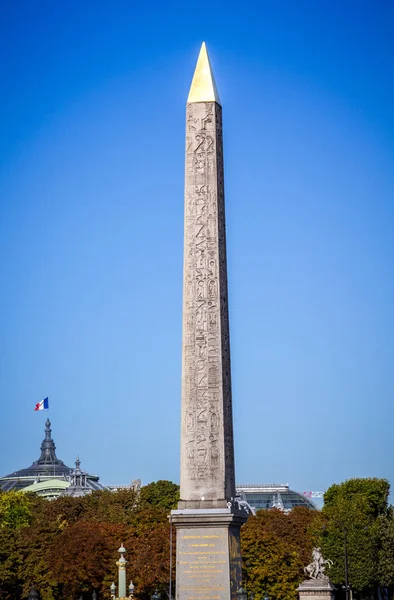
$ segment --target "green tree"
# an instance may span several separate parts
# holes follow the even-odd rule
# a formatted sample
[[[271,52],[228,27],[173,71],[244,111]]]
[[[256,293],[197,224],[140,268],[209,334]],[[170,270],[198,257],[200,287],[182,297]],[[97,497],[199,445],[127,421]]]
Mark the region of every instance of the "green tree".
[[[179,499],[179,485],[173,483],[173,482],[165,480],[158,480],[157,482],[153,482],[141,488],[140,493],[140,503],[142,504],[146,503],[152,506],[156,506],[164,509],[168,511],[175,508]]]
[[[380,542],[380,546],[378,558],[379,564],[379,584],[387,587],[394,586],[394,508],[391,506],[386,515],[380,516],[378,523]]]
[[[8,600],[18,598],[21,590],[19,579],[15,567],[15,563],[17,556],[16,531],[6,527],[0,527],[0,598]]]
[[[0,493],[0,527],[3,528],[5,527],[15,529],[29,525],[31,518],[31,509],[30,511],[31,503],[30,498],[25,493],[18,491],[10,491]]]
[[[117,491],[98,491],[86,496],[82,500],[82,509],[83,517],[84,521],[119,524],[129,524],[132,522],[134,513],[137,509],[138,503],[138,493],[134,490],[128,490],[120,489]]]
[[[389,483],[383,479],[373,478],[369,479],[352,479],[340,484],[335,484],[328,489],[324,497],[325,504],[322,512],[327,520],[326,528],[321,537],[321,544],[324,556],[334,561],[330,573],[330,577],[334,584],[341,585],[345,584],[345,565],[344,554],[346,545],[348,560],[348,580],[352,589],[360,592],[379,583],[379,558],[380,534],[379,527],[380,519],[387,515],[388,505]]]
[[[351,502],[355,499],[362,499],[364,506],[364,512],[366,516],[374,519],[383,514],[386,514],[388,510],[388,498],[390,490],[390,484],[386,479],[372,478],[353,478],[339,484],[334,484],[324,493],[324,507],[323,512],[325,512],[331,507],[335,507],[340,499]]]

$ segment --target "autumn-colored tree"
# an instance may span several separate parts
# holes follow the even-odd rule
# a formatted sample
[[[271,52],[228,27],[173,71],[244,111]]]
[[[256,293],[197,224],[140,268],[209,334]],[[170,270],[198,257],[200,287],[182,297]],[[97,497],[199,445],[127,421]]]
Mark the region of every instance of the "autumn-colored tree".
[[[15,569],[14,559],[17,555],[17,546],[16,542],[17,532],[5,527],[0,527],[0,598],[3,600],[11,600],[15,598],[18,598],[21,592],[21,587],[19,579]]]
[[[256,600],[260,600],[266,593],[277,600],[296,600],[297,596],[296,588],[304,578],[303,568],[310,560],[314,539],[314,531],[318,529],[318,524],[321,520],[321,514],[303,507],[299,507],[287,514],[276,509],[258,511],[256,516],[251,516],[241,531],[241,543],[245,586],[249,591],[254,593]]]
[[[17,493],[0,493],[0,600],[17,600],[26,597],[32,585],[39,591],[41,600],[77,599],[82,595],[87,599],[95,588],[105,599],[111,582],[117,578],[116,560],[118,547],[123,542],[127,550],[128,576],[135,582],[135,596],[140,600],[148,600],[157,587],[164,597],[169,592],[170,569],[170,524],[168,518],[171,507],[176,506],[180,488],[171,482],[160,481],[143,487],[140,495],[132,490],[94,492],[82,498],[62,497],[50,502],[36,496]],[[242,527],[241,538],[245,586],[260,600],[266,591],[274,600],[297,600],[296,587],[304,578],[303,567],[310,561],[312,546],[322,544],[324,556],[335,560],[329,576],[337,583],[343,583],[343,536],[346,529],[348,544],[350,582],[354,589],[364,589],[373,582],[388,586],[393,585],[394,573],[394,512],[387,508],[388,483],[383,480],[352,480],[327,491],[325,509],[321,512],[296,507],[289,515],[277,510],[260,511]],[[175,554],[175,534],[171,551]],[[174,564],[170,578],[174,584]]]
[[[104,598],[112,581],[117,579],[116,562],[120,545],[123,541],[127,549],[128,577],[135,579],[136,597],[148,600],[157,586],[163,593],[168,592],[170,546],[169,548],[170,528],[167,506],[174,503],[178,488],[175,484],[163,481],[149,487],[150,493],[141,499],[135,491],[127,490],[95,492],[84,497],[62,497],[50,502],[36,496],[25,495],[15,496],[5,493],[3,526],[0,530],[0,598],[10,600],[27,596],[32,585],[37,589],[42,600],[72,599],[91,594],[95,588]],[[159,497],[159,489],[163,490],[163,503]],[[23,506],[28,507],[30,512],[20,510]]]
[[[79,521],[65,528],[53,541],[50,549],[51,559],[51,576],[57,583],[64,598],[76,598],[85,593],[92,593],[92,589],[96,589],[103,594],[108,592],[111,582],[116,580],[117,570],[115,562],[119,557],[117,551],[121,540],[125,538],[125,525],[120,525]]]
[[[130,563],[129,571],[135,584],[138,597],[142,599],[148,599],[157,587],[164,595],[168,595],[170,575],[170,526],[167,511],[159,507],[143,506],[134,515],[134,522],[128,531],[126,539]],[[173,561],[172,584],[175,585],[175,561]],[[175,557],[175,534],[172,547],[173,556]]]
[[[50,502],[42,500],[42,504],[38,505],[30,526],[21,530],[17,545],[17,554],[12,558],[18,577],[23,589],[23,594],[27,595],[32,585],[39,591],[42,600],[54,600],[58,595],[59,587],[56,580],[52,575],[52,558],[50,550],[54,542],[68,524],[62,512],[58,513],[56,507],[57,501]],[[70,510],[73,503],[69,502]],[[61,552],[61,547],[56,550]]]

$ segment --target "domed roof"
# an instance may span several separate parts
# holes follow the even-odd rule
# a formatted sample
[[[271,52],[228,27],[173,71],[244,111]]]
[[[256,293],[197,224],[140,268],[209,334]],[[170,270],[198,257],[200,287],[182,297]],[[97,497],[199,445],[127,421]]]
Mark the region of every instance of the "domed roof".
[[[51,422],[47,419],[45,425],[45,437],[41,445],[41,454],[38,460],[33,462],[31,466],[14,472],[1,478],[0,479],[0,486],[3,491],[16,490],[20,490],[46,480],[63,480],[69,482],[74,469],[69,467],[61,460],[57,458],[55,444],[51,436]],[[85,473],[85,477],[88,489],[95,490],[106,489],[99,482],[98,476]]]
[[[14,472],[1,478],[11,480],[19,479],[18,483],[7,485],[5,484],[1,486],[3,490],[14,489],[21,489],[31,484],[31,478],[38,480],[42,477],[51,476],[49,477],[64,478],[71,474],[72,469],[63,463],[63,461],[57,458],[55,444],[51,436],[51,422],[47,418],[45,426],[45,437],[41,445],[41,454],[38,460],[33,462],[31,466]]]
[[[297,506],[303,506],[313,510],[317,510],[316,505],[303,494],[290,490],[288,484],[262,484],[260,485],[237,485],[237,493],[242,499],[246,500],[251,507],[256,510],[264,509],[277,508],[285,512],[287,512]]]
[[[23,492],[30,492],[35,493],[40,496],[47,498],[55,498],[67,491],[71,483],[63,479],[56,479],[46,480],[31,484],[23,488]]]

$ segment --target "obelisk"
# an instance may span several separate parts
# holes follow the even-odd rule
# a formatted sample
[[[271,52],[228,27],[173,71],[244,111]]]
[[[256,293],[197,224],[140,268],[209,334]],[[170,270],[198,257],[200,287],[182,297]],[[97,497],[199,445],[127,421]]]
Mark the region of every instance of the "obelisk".
[[[177,529],[176,598],[182,600],[235,600],[237,590],[241,582],[241,562],[239,537],[240,527],[248,516],[235,500],[235,486],[227,280],[222,126],[222,109],[205,44],[201,48],[187,101],[185,187],[182,391],[181,442],[181,483],[178,510],[172,512],[171,518]]]

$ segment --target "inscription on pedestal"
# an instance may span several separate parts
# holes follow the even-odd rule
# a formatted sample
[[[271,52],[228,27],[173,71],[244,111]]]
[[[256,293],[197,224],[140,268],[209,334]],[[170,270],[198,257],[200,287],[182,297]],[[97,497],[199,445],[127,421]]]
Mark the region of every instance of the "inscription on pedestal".
[[[179,587],[178,591],[185,600],[229,600],[229,555],[228,528],[208,528],[179,529],[177,535],[177,578]]]

